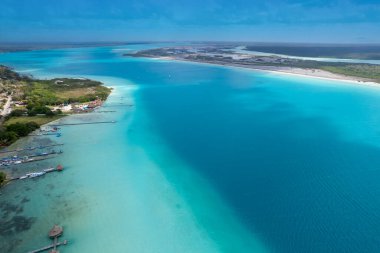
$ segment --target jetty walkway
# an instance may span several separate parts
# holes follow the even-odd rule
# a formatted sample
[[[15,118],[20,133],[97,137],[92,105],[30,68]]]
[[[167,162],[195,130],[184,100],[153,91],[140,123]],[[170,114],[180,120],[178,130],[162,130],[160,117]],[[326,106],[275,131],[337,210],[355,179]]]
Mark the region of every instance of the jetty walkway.
[[[116,121],[99,121],[97,122],[90,122],[74,123],[69,123],[55,124],[51,126],[68,126],[83,125],[100,124],[109,124],[116,123]]]
[[[110,104],[102,106],[103,107],[107,108],[116,107],[124,107],[122,106],[128,107],[132,107],[135,105],[131,104],[124,104],[120,103],[122,104]]]
[[[53,158],[49,156],[53,155],[58,155],[63,153],[63,151],[58,151],[52,150],[54,151],[42,153],[29,155],[28,156],[20,157],[14,156],[16,157],[10,157],[4,158],[0,160],[0,167],[7,166],[17,165],[25,163],[35,162]]]
[[[27,253],[35,253],[42,252],[47,250],[52,249],[56,251],[56,248],[59,246],[65,245],[67,244],[67,240],[62,241],[64,242],[55,242],[52,244],[36,250],[30,251]]]
[[[53,144],[51,145],[41,146],[31,147],[27,147],[18,149],[10,150],[4,150],[0,151],[0,154],[5,153],[9,153],[25,151],[33,150],[38,149],[43,149],[51,147],[62,146],[65,144]]]
[[[26,175],[16,177],[9,179],[9,181],[20,180],[34,178],[42,176],[49,173],[56,172],[61,172],[63,170],[63,166],[59,165],[55,168],[53,167],[45,169],[41,171],[33,172],[25,174]]]
[[[65,245],[67,244],[67,240],[65,240],[62,242],[58,242],[58,237],[60,237],[63,233],[63,227],[57,226],[59,225],[54,225],[52,229],[50,230],[49,234],[49,238],[53,239],[53,244],[51,244],[42,248],[30,251],[27,253],[36,253],[45,251],[51,249],[50,253],[58,253],[57,248],[58,246]]]

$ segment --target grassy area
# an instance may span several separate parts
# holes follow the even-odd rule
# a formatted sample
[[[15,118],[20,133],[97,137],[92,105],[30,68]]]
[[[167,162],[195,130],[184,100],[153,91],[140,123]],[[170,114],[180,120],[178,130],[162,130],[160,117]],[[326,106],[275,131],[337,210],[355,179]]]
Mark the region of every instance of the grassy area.
[[[40,115],[36,116],[29,116],[13,117],[6,121],[4,124],[6,126],[17,123],[21,123],[34,122],[41,126],[41,125],[46,124],[50,122],[54,121],[66,116],[67,115],[63,115],[45,116]]]
[[[12,100],[24,106],[13,107],[12,112],[0,120],[0,147],[8,146],[16,141],[20,138],[26,136],[40,127],[40,126],[64,117],[61,110],[52,111],[52,106],[57,105],[68,104],[76,102],[83,103],[100,100],[105,101],[112,89],[103,86],[101,82],[88,79],[78,78],[59,78],[48,80],[41,80],[28,76],[22,75],[5,66],[0,65],[0,107],[4,104],[7,97],[12,95]]]
[[[353,76],[367,78],[380,81],[380,66],[376,65],[354,64],[349,64],[351,65],[335,66],[324,66],[320,67],[321,69],[335,73],[351,76]]]
[[[64,117],[65,115],[59,114],[61,115],[45,116],[41,115],[35,116],[26,116],[12,117],[7,120],[0,128],[0,147],[9,146],[20,138],[26,136],[32,132],[36,130],[42,125]]]
[[[18,73],[7,67],[0,65],[0,100],[0,107],[6,102],[2,101],[11,94],[13,101],[18,101],[18,104],[22,104],[22,107],[13,108],[12,112],[5,117],[6,124],[12,124],[12,122],[29,122],[33,121],[41,125],[54,120],[56,115],[60,115],[61,110],[52,111],[51,106],[66,104],[70,104],[76,102],[83,103],[100,100],[106,100],[112,89],[103,86],[101,82],[82,78],[58,78],[46,80],[35,79],[30,76],[25,76]],[[35,115],[45,114],[48,117],[38,116]],[[26,115],[30,117],[22,117]],[[56,116],[59,118],[62,116]]]
[[[6,180],[6,176],[5,172],[0,171],[0,187],[4,184]]]
[[[278,44],[274,45],[266,44],[268,45],[246,45],[247,50],[252,51],[256,51],[277,54],[289,55],[305,57],[322,57],[337,58],[360,59],[367,59],[380,60],[380,45],[340,45],[336,46],[332,45],[310,45],[305,44],[285,45]]]
[[[107,98],[111,91],[109,88],[102,86],[102,83],[95,81],[87,79],[73,79],[61,78],[63,79],[41,80],[35,80],[24,87],[25,98],[28,102],[28,104],[55,105],[64,103],[79,102],[87,102],[95,100],[98,98],[104,100]]]

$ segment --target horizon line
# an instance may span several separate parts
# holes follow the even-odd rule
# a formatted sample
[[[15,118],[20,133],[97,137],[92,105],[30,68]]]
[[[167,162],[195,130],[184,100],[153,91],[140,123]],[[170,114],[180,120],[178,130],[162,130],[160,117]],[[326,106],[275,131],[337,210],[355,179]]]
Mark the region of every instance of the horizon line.
[[[184,41],[176,40],[131,40],[109,41],[94,41],[88,40],[90,41],[32,41],[28,42],[20,41],[0,41],[0,46],[7,45],[7,46],[16,45],[65,45],[73,45],[104,44],[141,44],[164,43],[215,43],[222,44],[226,43],[235,44],[239,43],[256,44],[261,44],[284,45],[288,44],[289,45],[337,45],[352,46],[356,45],[371,46],[380,46],[380,42],[349,42],[345,43],[337,42],[314,42],[280,41],[276,42],[270,41],[251,41],[243,40],[241,41],[237,40],[231,41],[233,40],[182,40]]]

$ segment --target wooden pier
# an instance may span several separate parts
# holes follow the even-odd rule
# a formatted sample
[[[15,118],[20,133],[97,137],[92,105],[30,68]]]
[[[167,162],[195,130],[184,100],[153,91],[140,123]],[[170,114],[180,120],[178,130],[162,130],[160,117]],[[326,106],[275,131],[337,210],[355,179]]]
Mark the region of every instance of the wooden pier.
[[[8,181],[22,180],[30,178],[34,178],[45,175],[46,174],[53,172],[59,172],[63,171],[63,166],[59,165],[56,168],[52,167],[47,169],[41,170],[43,171],[32,172],[27,174],[23,176],[14,177],[9,179]],[[35,173],[40,173],[40,175],[32,177],[29,175],[33,174],[37,174]]]
[[[111,104],[107,105],[101,106],[106,108],[115,107],[124,107],[122,106],[128,107],[132,107],[135,105],[131,104]]]
[[[100,124],[109,124],[116,123],[116,121],[99,121],[97,122],[91,122],[75,123],[70,123],[56,124],[51,126],[68,126],[83,125]]]
[[[5,153],[9,153],[25,151],[38,149],[42,149],[52,147],[65,145],[63,144],[55,144],[51,145],[44,146],[28,147],[19,149],[9,150],[0,151],[0,154]]]
[[[35,159],[31,159],[23,161],[22,161],[19,163],[11,163],[7,165],[4,165],[0,164],[0,167],[5,167],[14,166],[22,164],[36,162],[45,160],[54,158],[52,157],[48,157],[44,156],[46,157]]]
[[[94,113],[113,113],[117,111],[112,110],[104,110],[102,111],[94,111]]]
[[[37,154],[25,156],[23,158],[19,158],[17,161],[5,162],[0,161],[0,167],[5,167],[23,164],[26,163],[28,163],[40,161],[53,158],[52,157],[52,155],[58,155],[63,153],[63,151],[52,151],[52,152]]]
[[[54,151],[48,152],[46,152],[32,155],[28,155],[28,157],[42,157],[52,155],[58,154],[62,154],[63,152],[62,150],[58,151],[52,150]]]
[[[52,229],[49,232],[49,238],[53,239],[53,244],[43,247],[42,248],[30,251],[27,253],[36,253],[41,252],[52,249],[50,252],[51,253],[58,253],[57,248],[57,247],[68,244],[67,243],[67,239],[62,242],[58,242],[58,237],[60,237],[63,233],[63,228],[57,225],[54,225]]]
[[[45,133],[31,134],[27,135],[30,136],[41,136],[39,137],[43,136],[41,137],[46,136],[55,136],[60,137],[62,134],[58,132],[54,133],[50,133],[51,132],[47,133]]]
[[[36,250],[30,251],[27,253],[35,253],[42,252],[47,250],[52,249],[56,252],[56,248],[60,246],[65,245],[67,244],[67,240],[62,241],[64,242],[58,242],[54,241],[54,243],[50,245],[44,247]]]

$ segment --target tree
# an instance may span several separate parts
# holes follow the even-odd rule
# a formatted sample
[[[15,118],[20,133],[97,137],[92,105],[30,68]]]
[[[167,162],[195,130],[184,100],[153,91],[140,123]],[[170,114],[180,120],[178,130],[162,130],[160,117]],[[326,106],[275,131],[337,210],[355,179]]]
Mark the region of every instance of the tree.
[[[6,130],[9,132],[14,132],[20,137],[26,136],[33,131],[39,128],[39,126],[38,124],[34,122],[22,123],[16,122],[18,123],[11,124],[6,127]]]
[[[31,132],[39,128],[39,126],[36,122],[32,121],[30,122],[25,123],[25,124],[28,128],[30,132]]]
[[[12,143],[18,139],[18,137],[16,133],[12,131],[0,131],[0,144],[3,145],[8,145]]]
[[[29,115],[27,116],[35,116],[38,114],[33,110],[29,110],[27,114]]]
[[[49,109],[45,112],[46,117],[47,116],[53,116],[56,114],[54,112]]]
[[[26,112],[25,110],[17,109],[13,110],[10,114],[10,116],[18,117],[23,116]]]
[[[6,179],[6,174],[4,172],[0,172],[0,187]]]

